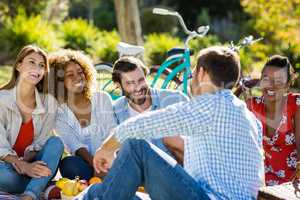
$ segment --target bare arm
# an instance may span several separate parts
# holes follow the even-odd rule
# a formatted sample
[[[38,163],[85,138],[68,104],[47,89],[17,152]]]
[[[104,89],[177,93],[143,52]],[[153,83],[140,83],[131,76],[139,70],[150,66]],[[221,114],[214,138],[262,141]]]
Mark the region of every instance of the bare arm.
[[[164,137],[163,140],[164,145],[167,147],[170,152],[174,155],[176,159],[179,164],[183,165],[184,153],[184,139],[179,136],[167,136],[169,137]]]
[[[84,160],[91,166],[93,166],[93,157],[88,151],[86,148],[79,148],[75,153],[76,155],[80,157]]]

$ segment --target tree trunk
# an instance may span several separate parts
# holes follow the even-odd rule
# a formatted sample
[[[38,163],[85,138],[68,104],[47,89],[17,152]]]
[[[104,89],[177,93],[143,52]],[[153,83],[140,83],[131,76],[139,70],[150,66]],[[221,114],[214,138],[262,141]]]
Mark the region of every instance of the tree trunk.
[[[114,0],[115,7],[117,19],[118,29],[121,36],[122,41],[127,43],[139,45],[143,45],[141,26],[139,13],[138,4],[137,0]]]

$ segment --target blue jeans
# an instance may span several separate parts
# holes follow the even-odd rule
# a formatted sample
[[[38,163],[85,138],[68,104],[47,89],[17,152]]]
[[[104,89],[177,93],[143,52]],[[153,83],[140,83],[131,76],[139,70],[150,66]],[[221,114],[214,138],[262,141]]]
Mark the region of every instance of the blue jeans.
[[[151,139],[150,142],[155,145],[166,153],[174,158],[174,156],[170,150],[165,146],[163,142],[163,138],[159,138],[157,139]]]
[[[55,174],[57,170],[61,156],[64,150],[64,146],[61,140],[57,137],[50,137],[45,144],[42,149],[38,153],[35,160],[40,160],[45,162],[52,173],[52,176],[45,177],[39,178],[32,178],[25,175],[21,175],[16,172],[12,165],[6,162],[0,162],[0,191],[2,191],[14,194],[19,194],[23,193],[31,196],[35,199],[38,199],[41,193]]]
[[[105,178],[103,184],[96,184],[91,186],[74,199],[93,200],[128,200],[136,199],[135,193],[139,185],[144,185],[145,189],[149,194],[151,199],[158,200],[204,200],[209,199],[207,195],[201,187],[181,166],[177,164],[175,160],[152,144],[150,144],[144,140],[130,139],[123,144],[115,161],[107,176]]]
[[[74,179],[77,176],[79,176],[81,180],[82,179],[89,180],[93,175],[94,171],[93,166],[91,166],[79,156],[68,156],[63,159],[60,164],[60,172],[62,176],[70,179]]]

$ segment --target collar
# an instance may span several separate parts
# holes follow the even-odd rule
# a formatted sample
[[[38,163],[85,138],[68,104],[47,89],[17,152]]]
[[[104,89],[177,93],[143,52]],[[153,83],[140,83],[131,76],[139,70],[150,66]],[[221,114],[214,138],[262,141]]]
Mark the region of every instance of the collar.
[[[17,88],[15,87],[6,91],[8,92],[4,94],[1,98],[1,103],[6,106],[12,110],[17,110],[16,101],[17,92]],[[32,114],[42,114],[46,112],[45,109],[44,105],[43,105],[41,97],[37,89],[38,88],[35,88],[35,92],[36,108],[34,109]]]

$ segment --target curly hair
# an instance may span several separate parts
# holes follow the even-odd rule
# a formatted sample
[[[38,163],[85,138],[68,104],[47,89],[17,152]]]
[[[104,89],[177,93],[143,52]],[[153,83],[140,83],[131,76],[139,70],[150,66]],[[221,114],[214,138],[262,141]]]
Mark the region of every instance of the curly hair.
[[[93,93],[96,85],[96,70],[95,70],[91,59],[86,55],[80,51],[71,50],[67,49],[63,49],[49,55],[50,75],[52,83],[50,82],[51,87],[49,92],[53,94],[59,102],[66,102],[67,98],[67,93],[63,83],[64,83],[64,75],[66,66],[70,63],[73,62],[79,65],[82,69],[87,83],[84,88],[84,95],[87,99],[91,99]],[[64,89],[62,91],[61,89],[62,84]]]

